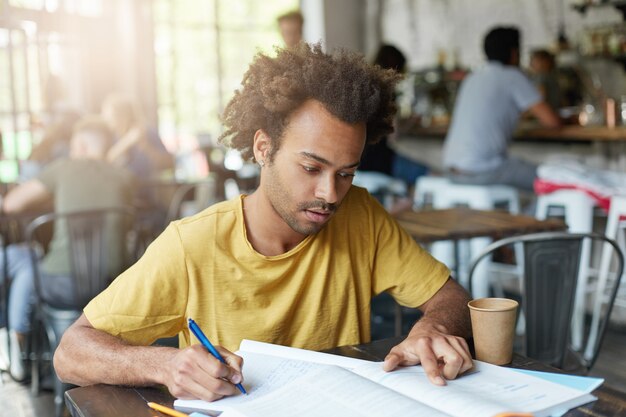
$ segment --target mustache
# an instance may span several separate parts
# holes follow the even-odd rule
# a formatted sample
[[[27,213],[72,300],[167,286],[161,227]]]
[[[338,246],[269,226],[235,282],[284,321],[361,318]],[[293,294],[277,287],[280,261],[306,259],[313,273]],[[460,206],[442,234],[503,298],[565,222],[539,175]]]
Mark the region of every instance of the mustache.
[[[314,202],[308,202],[300,203],[299,205],[299,209],[301,210],[305,210],[318,209],[323,211],[334,212],[338,209],[336,204],[322,202],[320,201],[316,201]]]

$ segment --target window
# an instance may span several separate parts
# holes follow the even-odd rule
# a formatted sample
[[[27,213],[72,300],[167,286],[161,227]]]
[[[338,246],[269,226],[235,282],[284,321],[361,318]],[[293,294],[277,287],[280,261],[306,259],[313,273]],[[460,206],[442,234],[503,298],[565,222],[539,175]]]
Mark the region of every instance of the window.
[[[268,0],[264,1],[246,0],[233,1],[225,0],[154,0],[155,42],[159,127],[161,136],[170,149],[185,150],[197,146],[194,142],[197,135],[214,141],[221,132],[219,115],[227,102],[240,84],[243,74],[257,51],[271,52],[274,45],[283,45],[274,19],[283,12],[299,8],[298,0]]]
[[[68,95],[80,96],[82,90],[80,86],[80,61],[79,44],[81,36],[71,31],[79,25],[69,25],[61,18],[70,16],[73,23],[90,22],[103,17],[103,0],[8,0],[7,7],[0,7],[0,131],[1,137],[0,182],[15,182],[20,175],[21,162],[30,155],[33,144],[41,138],[42,130],[59,106],[68,100]],[[64,80],[73,80],[71,91],[63,88]]]

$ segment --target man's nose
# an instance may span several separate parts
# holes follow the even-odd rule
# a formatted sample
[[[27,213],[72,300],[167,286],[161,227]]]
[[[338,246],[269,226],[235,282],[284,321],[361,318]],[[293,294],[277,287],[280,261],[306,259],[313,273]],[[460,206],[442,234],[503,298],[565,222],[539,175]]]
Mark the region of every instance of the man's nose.
[[[315,196],[316,198],[324,201],[329,204],[336,204],[337,200],[336,179],[334,175],[326,175],[321,177],[319,182],[316,188],[316,192]]]

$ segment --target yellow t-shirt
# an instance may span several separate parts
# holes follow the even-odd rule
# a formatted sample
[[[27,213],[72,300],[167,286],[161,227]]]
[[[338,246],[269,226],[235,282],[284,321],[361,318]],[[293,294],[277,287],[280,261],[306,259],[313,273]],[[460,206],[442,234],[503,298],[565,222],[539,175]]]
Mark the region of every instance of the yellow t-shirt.
[[[242,202],[245,196],[217,204],[196,215],[174,222],[153,242],[140,260],[120,276],[85,308],[85,315],[94,327],[124,339],[133,344],[147,345],[159,338],[180,334],[181,348],[198,341],[190,339],[186,318],[193,318],[213,343],[235,351],[243,338],[315,350],[350,344],[363,343],[370,341],[370,301],[372,296],[387,290],[402,305],[415,308],[427,301],[447,280],[450,271],[416,244],[413,240],[364,189],[352,187],[336,214],[320,232],[309,236],[289,252],[276,256],[264,256],[255,251],[247,239],[244,224]]]

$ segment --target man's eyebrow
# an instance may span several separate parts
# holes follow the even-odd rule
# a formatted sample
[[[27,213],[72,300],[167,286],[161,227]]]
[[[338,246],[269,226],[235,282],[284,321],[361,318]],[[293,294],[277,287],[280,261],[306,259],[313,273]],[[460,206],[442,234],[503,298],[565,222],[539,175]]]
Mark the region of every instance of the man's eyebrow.
[[[322,164],[327,165],[332,165],[329,161],[324,158],[320,156],[310,152],[303,151],[299,153],[299,154],[309,159],[312,159]],[[343,169],[348,168],[352,168],[357,167],[360,163],[360,161],[355,161],[357,162],[342,167]]]

